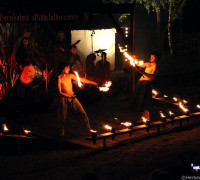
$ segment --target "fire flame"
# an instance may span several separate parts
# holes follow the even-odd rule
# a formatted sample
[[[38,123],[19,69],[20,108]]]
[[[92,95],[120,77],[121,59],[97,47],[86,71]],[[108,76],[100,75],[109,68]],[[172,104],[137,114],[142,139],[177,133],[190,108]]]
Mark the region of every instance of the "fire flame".
[[[169,111],[169,115],[171,116],[175,114],[171,111]]]
[[[6,125],[7,124],[3,124],[3,128],[4,132],[10,131],[9,130]]]
[[[173,97],[174,102],[175,101],[177,101],[179,100],[175,97]]]
[[[112,127],[108,125],[103,126],[106,128],[104,129],[112,130]]]
[[[123,53],[123,54],[129,61],[132,66],[135,67],[136,63],[137,64],[141,65],[144,64],[144,61],[140,60],[142,61],[139,61],[135,59],[130,55],[127,53],[125,49],[124,49],[119,45],[118,44],[121,53]]]
[[[153,88],[152,92],[156,97],[158,94],[158,92],[154,89]]]
[[[133,123],[127,122],[122,123],[124,122],[121,123],[121,124],[127,127],[131,126],[132,124]]]
[[[160,114],[161,118],[166,118],[166,117],[161,110]]]
[[[198,104],[196,107],[200,109],[200,105]]]
[[[139,62],[139,65],[143,65],[144,63],[143,59],[142,61],[141,59]]]
[[[24,133],[26,134],[30,134],[32,132],[29,130],[24,129]]]
[[[169,96],[165,95],[164,94],[164,98],[167,98]]]
[[[189,110],[183,106],[181,102],[179,102],[179,106],[184,112],[188,112]]]
[[[93,133],[97,133],[97,131],[91,129],[90,132]]]
[[[107,82],[102,86],[98,88],[100,89],[98,90],[105,92],[109,91],[109,89],[112,84],[112,83],[113,82],[109,81]]]
[[[187,102],[184,98],[183,101],[183,103],[186,104],[188,103],[188,100]]]
[[[143,117],[142,118],[144,123],[148,122],[149,120],[147,118]]]
[[[74,72],[77,78],[78,86],[81,87],[82,87],[82,84],[80,80],[79,74],[75,71]]]

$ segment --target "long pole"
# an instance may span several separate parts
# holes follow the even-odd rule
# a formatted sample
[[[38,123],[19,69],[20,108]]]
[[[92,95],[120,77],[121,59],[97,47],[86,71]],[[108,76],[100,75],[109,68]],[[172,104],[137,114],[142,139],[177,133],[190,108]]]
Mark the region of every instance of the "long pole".
[[[93,35],[95,34],[94,30],[92,30],[91,37],[91,42],[92,52],[93,54]]]
[[[46,63],[46,76],[45,74],[46,78],[46,93],[48,93],[48,68],[47,67],[48,65]]]

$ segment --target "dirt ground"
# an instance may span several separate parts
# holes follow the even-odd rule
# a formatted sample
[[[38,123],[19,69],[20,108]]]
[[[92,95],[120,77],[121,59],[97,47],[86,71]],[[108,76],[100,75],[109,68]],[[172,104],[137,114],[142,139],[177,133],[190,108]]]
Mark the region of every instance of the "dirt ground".
[[[82,179],[85,174],[90,173],[94,174],[101,180],[120,180],[124,179],[128,180],[139,179],[151,179],[150,177],[154,174],[160,175],[160,178],[165,172],[171,178],[168,178],[177,180],[182,179],[182,176],[199,176],[199,174],[192,170],[191,163],[199,165],[200,163],[200,135],[199,137],[200,127],[193,127],[180,132],[175,132],[148,139],[135,143],[129,142],[117,147],[104,150],[96,150],[81,148],[72,148],[66,147],[63,149],[47,150],[36,152],[30,152],[19,155],[0,155],[0,174],[2,180],[11,180],[16,179],[23,180],[27,179],[64,180],[72,179],[77,180]]]
[[[85,179],[95,179],[90,173],[96,176],[100,180],[131,180],[136,179],[140,180],[163,179],[169,179],[180,180],[187,176],[191,176],[200,177],[199,173],[192,170],[191,164],[200,165],[200,126],[186,128],[182,131],[177,131],[158,136],[153,138],[149,138],[136,142],[130,141],[120,145],[106,149],[92,149],[74,145],[70,143],[61,148],[58,142],[42,140],[39,142],[32,140],[25,143],[29,147],[25,152],[23,149],[19,152],[14,153],[17,149],[17,144],[12,146],[8,141],[4,141],[0,139],[1,148],[6,144],[10,148],[6,151],[1,151],[0,160],[0,180],[24,180],[28,179],[49,180],[82,180],[87,173],[88,175]],[[119,122],[113,120],[117,118],[121,121],[131,120],[137,122],[137,115],[129,109],[129,102],[125,93],[116,91],[117,87],[111,94],[104,95],[99,103],[92,105],[84,105],[86,111],[91,121],[91,125],[100,132],[106,131],[101,128],[106,123],[114,124],[116,127],[120,127]],[[190,97],[194,102],[198,101],[198,88],[193,87],[199,87],[199,83],[194,81],[185,86],[186,82],[183,77],[185,84],[171,83],[167,90],[174,89],[169,92],[178,92],[183,98],[186,93],[182,90],[187,89],[190,93]],[[161,89],[167,86],[165,83],[158,83]],[[154,109],[157,112],[161,107],[157,105]],[[156,112],[153,116],[156,121]],[[114,82],[113,86],[117,85]],[[42,119],[37,120],[41,121]]]

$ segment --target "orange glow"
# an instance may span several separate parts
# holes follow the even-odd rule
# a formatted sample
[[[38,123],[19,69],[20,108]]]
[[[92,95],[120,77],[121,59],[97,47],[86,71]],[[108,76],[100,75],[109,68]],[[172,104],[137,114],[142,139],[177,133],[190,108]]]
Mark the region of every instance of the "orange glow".
[[[78,85],[81,89],[82,85],[82,84],[80,80],[79,74],[75,71],[74,72],[77,78]]]
[[[24,132],[26,135],[31,133],[31,131],[24,129]]]
[[[171,111],[169,111],[169,115],[171,116],[175,114]]]
[[[104,128],[108,130],[112,130],[112,127],[108,125],[105,125]]]
[[[107,82],[102,86],[98,88],[100,89],[98,90],[105,92],[109,91],[110,87],[112,84],[112,83],[113,82],[109,81]]]
[[[173,97],[174,102],[175,101],[177,101],[179,100],[175,97]]]
[[[143,65],[144,63],[143,59],[142,61],[141,59],[139,62],[139,65]]]
[[[10,131],[9,130],[6,125],[7,124],[3,124],[3,128],[4,132]]]
[[[146,123],[149,121],[147,118],[143,117],[142,118],[143,122]]]
[[[121,124],[127,127],[131,126],[132,124],[133,123],[127,122],[122,123],[124,122],[121,123]]]
[[[183,103],[186,104],[188,103],[188,100],[187,102],[184,98],[183,101]]]
[[[189,110],[183,106],[181,102],[179,102],[179,106],[184,112],[188,112]]]
[[[158,94],[158,92],[154,89],[153,88],[152,92],[156,97]]]
[[[141,65],[145,62],[141,60],[139,62],[138,60],[133,58],[132,56],[127,53],[125,49],[124,49],[118,44],[120,52],[124,54],[123,55],[129,60],[131,66],[132,65],[134,68],[136,64],[137,64]]]
[[[166,118],[166,117],[161,110],[160,114],[161,118]]]
[[[93,133],[97,133],[97,131],[91,129],[90,132]]]

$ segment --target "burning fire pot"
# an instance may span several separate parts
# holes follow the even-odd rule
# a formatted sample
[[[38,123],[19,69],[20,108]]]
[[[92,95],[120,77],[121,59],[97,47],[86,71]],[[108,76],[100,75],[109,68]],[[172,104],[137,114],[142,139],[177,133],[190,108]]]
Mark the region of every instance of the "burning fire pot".
[[[169,111],[169,115],[170,119],[174,119],[175,118],[175,114],[171,111]]]
[[[114,140],[115,136],[116,129],[114,128],[116,127],[112,127],[108,125],[103,126],[106,128],[104,129],[110,130],[111,133],[113,133],[112,140]]]
[[[133,124],[129,122],[122,122],[121,124],[125,126],[129,129],[133,129]]]
[[[150,120],[149,120],[144,117],[142,117],[144,124],[148,125],[149,127],[150,123]]]
[[[166,122],[166,118],[167,119],[163,112],[161,110],[160,112],[161,120],[162,122]]]

